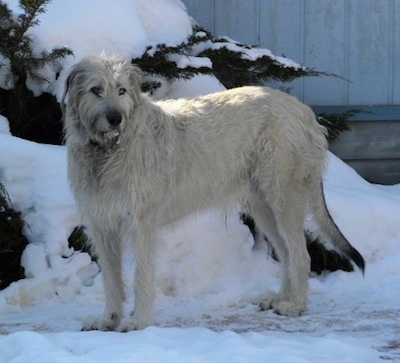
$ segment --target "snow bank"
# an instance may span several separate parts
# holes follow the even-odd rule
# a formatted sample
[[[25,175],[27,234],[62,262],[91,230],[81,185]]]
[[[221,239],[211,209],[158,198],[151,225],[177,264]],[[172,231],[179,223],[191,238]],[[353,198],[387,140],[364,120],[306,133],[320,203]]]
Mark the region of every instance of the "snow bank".
[[[333,217],[345,235],[362,254],[368,262],[378,261],[396,252],[399,246],[400,236],[400,230],[399,226],[400,186],[385,186],[370,184],[360,176],[355,171],[332,154],[330,154],[325,184],[325,189],[327,196],[327,202]]]
[[[9,123],[6,117],[0,115],[0,133],[6,134],[10,134],[10,128]]]
[[[81,285],[86,283],[98,273],[98,268],[90,260],[88,255],[75,253],[68,245],[68,238],[74,227],[79,224],[76,214],[76,210],[73,198],[68,186],[66,171],[66,155],[64,147],[38,144],[4,134],[0,134],[0,153],[5,156],[0,158],[0,182],[6,187],[15,208],[22,212],[23,218],[27,224],[24,229],[30,243],[27,247],[22,257],[22,264],[25,269],[25,273],[28,278],[38,278],[29,281],[27,280],[9,290],[12,296],[8,299],[11,304],[22,305],[32,305],[57,295],[62,299],[72,299],[80,290]],[[79,276],[86,277],[82,282]]]
[[[379,359],[377,352],[360,344],[356,339],[349,338],[347,342],[334,335],[330,335],[322,338],[306,337],[299,339],[293,335],[277,333],[273,334],[259,334],[249,333],[241,335],[232,332],[216,333],[206,329],[169,329],[149,328],[140,333],[134,332],[123,334],[114,333],[100,334],[96,332],[53,334],[44,335],[33,332],[25,332],[17,333],[0,341],[0,355],[5,361],[38,363],[47,362],[68,362],[72,361],[76,363],[105,362],[123,363],[128,362],[200,363],[213,362],[229,362],[233,363],[254,362],[284,362],[299,363],[314,362],[335,363],[339,362],[350,363],[376,363]]]

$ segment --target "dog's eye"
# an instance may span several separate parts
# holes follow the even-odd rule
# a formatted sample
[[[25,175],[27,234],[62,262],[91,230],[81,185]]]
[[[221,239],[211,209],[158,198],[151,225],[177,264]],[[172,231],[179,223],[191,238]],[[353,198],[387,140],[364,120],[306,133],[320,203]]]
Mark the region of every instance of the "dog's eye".
[[[128,91],[124,88],[119,88],[118,93],[119,95],[123,95]]]
[[[91,92],[97,96],[100,96],[102,91],[103,90],[99,87],[92,87],[90,90]]]

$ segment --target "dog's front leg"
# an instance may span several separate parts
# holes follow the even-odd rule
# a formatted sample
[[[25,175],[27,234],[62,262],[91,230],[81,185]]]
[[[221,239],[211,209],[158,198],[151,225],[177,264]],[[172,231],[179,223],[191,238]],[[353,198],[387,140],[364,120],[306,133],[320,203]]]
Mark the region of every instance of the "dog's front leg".
[[[137,330],[145,328],[153,323],[153,308],[155,293],[155,269],[156,247],[158,243],[157,238],[157,234],[153,232],[151,228],[141,227],[136,230],[134,243],[135,249],[135,262],[134,293],[134,299],[135,303],[133,312],[131,315],[129,320],[121,325],[121,330],[124,331]]]
[[[118,232],[105,231],[97,226],[97,228],[88,228],[101,270],[106,303],[105,310],[102,316],[87,319],[84,323],[83,330],[115,330],[119,325],[123,315],[123,303],[125,298],[124,289],[124,285],[122,277],[121,244],[122,244],[121,237]]]

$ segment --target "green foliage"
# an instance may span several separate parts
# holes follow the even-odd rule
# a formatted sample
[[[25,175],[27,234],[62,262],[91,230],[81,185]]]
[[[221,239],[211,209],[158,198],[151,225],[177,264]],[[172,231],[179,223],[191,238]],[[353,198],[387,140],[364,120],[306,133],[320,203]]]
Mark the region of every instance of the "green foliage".
[[[8,195],[3,185],[0,183],[0,290],[5,288],[12,282],[24,277],[24,273],[23,269],[20,265],[20,260],[22,253],[28,242],[23,233],[24,222],[21,217],[21,213],[14,210]]]
[[[330,114],[322,113],[324,114],[319,114],[317,118],[320,124],[326,127],[328,131],[327,137],[329,142],[336,140],[341,132],[344,131],[349,130],[348,123],[347,123],[349,119],[356,114],[364,111],[357,109],[352,109],[347,111],[340,114]]]
[[[175,62],[171,62],[171,56],[176,55],[188,55],[189,51],[188,43],[185,42],[178,46],[167,46],[164,44],[160,44],[154,47],[148,47],[143,55],[139,58],[132,59],[132,62],[139,66],[142,71],[148,75],[159,78],[160,77],[169,81],[173,81],[179,79],[189,79],[198,74],[211,74],[211,69],[206,67],[197,68],[190,66],[183,68],[179,68]],[[145,92],[154,90],[160,87],[161,83],[153,80],[145,82],[142,86],[142,88]]]
[[[198,56],[207,57],[212,61],[213,67],[213,73],[221,82],[227,88],[231,88],[249,85],[260,85],[267,81],[274,80],[278,80],[284,82],[289,82],[299,77],[306,76],[317,76],[322,75],[322,73],[303,67],[296,68],[287,66],[279,61],[267,51],[260,50],[259,56],[255,57],[250,53],[254,47],[234,41],[225,37],[221,37],[213,38],[211,34],[200,29],[200,34],[205,33],[205,36],[193,36],[194,44],[205,46],[205,49],[198,54]]]
[[[258,56],[254,58],[252,53],[253,47],[239,43],[225,37],[214,37],[208,32],[196,26],[190,37],[179,45],[169,46],[162,44],[152,47],[148,47],[142,57],[133,59],[132,62],[138,65],[146,74],[163,78],[169,81],[177,79],[189,79],[198,74],[214,74],[226,88],[231,88],[246,85],[259,85],[268,80],[279,80],[285,82],[304,76],[319,76],[325,74],[304,67],[294,68],[281,63],[266,50],[257,50]],[[176,55],[188,58],[186,67],[179,67],[173,60]],[[151,81],[143,86],[143,90],[152,90],[160,86],[159,82]],[[202,59],[202,65],[198,66],[191,62],[191,58]],[[208,60],[210,66],[206,66]]]
[[[50,83],[40,72],[46,65],[56,65],[58,61],[66,56],[73,54],[71,50],[65,47],[54,49],[50,52],[43,50],[39,54],[35,54],[33,48],[33,41],[29,34],[29,29],[39,24],[38,16],[45,12],[45,7],[51,0],[20,0],[19,5],[22,10],[22,14],[15,16],[6,3],[0,0],[0,63],[0,67],[8,67],[7,78],[1,83],[12,89],[10,92],[0,92],[0,103],[2,108],[0,112],[9,119],[11,132],[17,136],[26,137],[25,129],[29,126],[32,121],[41,117],[41,112],[38,113],[32,106],[36,106],[36,100],[32,92],[27,88],[26,83],[28,78],[39,84]],[[42,123],[44,124],[45,119],[41,118]]]
[[[45,12],[45,7],[51,0],[20,0],[20,7],[24,12],[16,17],[5,2],[0,1],[0,55],[9,61],[13,87],[17,88],[25,86],[25,82],[28,77],[36,82],[41,83],[48,82],[38,71],[48,64],[53,64],[68,55],[72,55],[72,51],[68,48],[64,47],[55,49],[50,52],[42,51],[39,56],[34,54],[32,46],[32,40],[28,33],[29,29],[39,24],[38,16]]]

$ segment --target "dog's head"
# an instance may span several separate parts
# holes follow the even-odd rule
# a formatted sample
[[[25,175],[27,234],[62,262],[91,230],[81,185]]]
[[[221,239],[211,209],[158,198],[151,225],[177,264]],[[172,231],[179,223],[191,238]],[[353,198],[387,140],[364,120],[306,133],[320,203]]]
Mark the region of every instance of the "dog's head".
[[[134,111],[140,105],[140,89],[141,77],[140,70],[125,59],[117,56],[109,56],[104,55],[97,57],[86,57],[72,67],[69,75],[66,81],[64,94],[61,102],[67,138],[72,136],[80,138],[79,142],[89,143],[108,150],[113,148],[119,143],[120,137]]]

